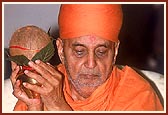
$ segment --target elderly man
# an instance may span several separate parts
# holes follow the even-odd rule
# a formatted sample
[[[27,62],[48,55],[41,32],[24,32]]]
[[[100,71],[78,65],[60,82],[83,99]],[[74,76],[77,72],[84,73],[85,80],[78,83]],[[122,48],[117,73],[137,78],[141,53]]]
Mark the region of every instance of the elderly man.
[[[82,4],[84,5],[76,4],[75,5],[69,4],[61,5],[59,17],[59,22],[60,36],[56,43],[58,49],[58,53],[62,64],[58,65],[57,70],[39,60],[34,61],[36,62],[29,61],[29,66],[36,70],[40,74],[33,73],[29,70],[24,71],[26,75],[38,81],[43,86],[32,85],[28,83],[24,83],[25,87],[39,93],[41,97],[41,103],[43,103],[43,107],[35,103],[31,105],[32,109],[29,109],[28,102],[20,92],[23,92],[20,90],[15,91],[15,95],[20,99],[24,101],[17,104],[16,103],[15,110],[53,110],[58,111],[63,110],[84,111],[111,111],[115,110],[120,111],[142,110],[147,111],[164,110],[157,95],[154,90],[147,81],[132,69],[128,66],[126,66],[121,69],[118,68],[115,64],[118,48],[119,43],[118,36],[122,23],[122,12],[121,5],[103,4]],[[17,80],[14,84],[15,89],[19,89],[19,84]],[[11,77],[14,78],[18,70],[17,68]],[[38,105],[42,109],[36,109]]]

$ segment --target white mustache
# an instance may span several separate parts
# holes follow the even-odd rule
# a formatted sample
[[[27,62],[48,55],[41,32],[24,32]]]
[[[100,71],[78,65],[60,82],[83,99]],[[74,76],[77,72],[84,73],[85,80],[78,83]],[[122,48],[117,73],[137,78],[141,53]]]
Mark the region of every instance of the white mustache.
[[[96,70],[81,70],[78,75],[82,74],[86,75],[84,74],[88,75],[92,75],[99,76],[100,78],[101,74],[100,71]]]

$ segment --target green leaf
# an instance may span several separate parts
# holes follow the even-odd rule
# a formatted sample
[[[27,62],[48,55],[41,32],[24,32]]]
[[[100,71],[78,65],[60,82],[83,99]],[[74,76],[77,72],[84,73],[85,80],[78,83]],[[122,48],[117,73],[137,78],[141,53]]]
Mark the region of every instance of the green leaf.
[[[26,56],[22,55],[17,55],[15,56],[11,56],[7,58],[7,60],[12,61],[19,65],[20,66],[25,66],[26,65],[27,66],[29,61],[30,61]]]
[[[55,49],[53,43],[54,40],[51,40],[50,44],[49,42],[48,45],[43,48],[37,53],[35,55],[31,60],[32,61],[34,61],[38,59],[39,60],[44,61],[42,62],[47,62],[51,59],[55,52]]]

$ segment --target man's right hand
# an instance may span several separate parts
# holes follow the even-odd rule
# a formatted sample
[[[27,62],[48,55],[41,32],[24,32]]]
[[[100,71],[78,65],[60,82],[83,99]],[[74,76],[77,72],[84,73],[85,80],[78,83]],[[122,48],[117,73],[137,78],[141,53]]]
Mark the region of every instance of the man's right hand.
[[[34,69],[37,73],[34,73],[30,71],[24,71],[25,74],[30,77],[34,79],[39,83],[43,85],[40,86],[34,85],[27,83],[23,85],[27,88],[40,94],[45,107],[48,109],[46,110],[57,111],[63,111],[67,110],[71,111],[72,109],[66,101],[63,92],[63,78],[62,74],[58,71],[51,65],[49,63],[45,63],[39,60],[34,61],[36,62],[30,62],[28,63],[30,67]]]

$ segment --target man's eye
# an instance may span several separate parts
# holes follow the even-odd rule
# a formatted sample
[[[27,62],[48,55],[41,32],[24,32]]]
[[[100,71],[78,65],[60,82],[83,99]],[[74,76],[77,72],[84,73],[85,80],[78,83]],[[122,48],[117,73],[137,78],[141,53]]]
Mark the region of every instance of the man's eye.
[[[82,57],[85,53],[85,51],[81,50],[76,50],[75,53],[77,57]]]
[[[75,52],[79,55],[82,55],[83,53],[83,51],[77,51]]]
[[[96,54],[99,58],[100,57],[106,55],[107,51],[107,50],[103,51],[97,51]]]

